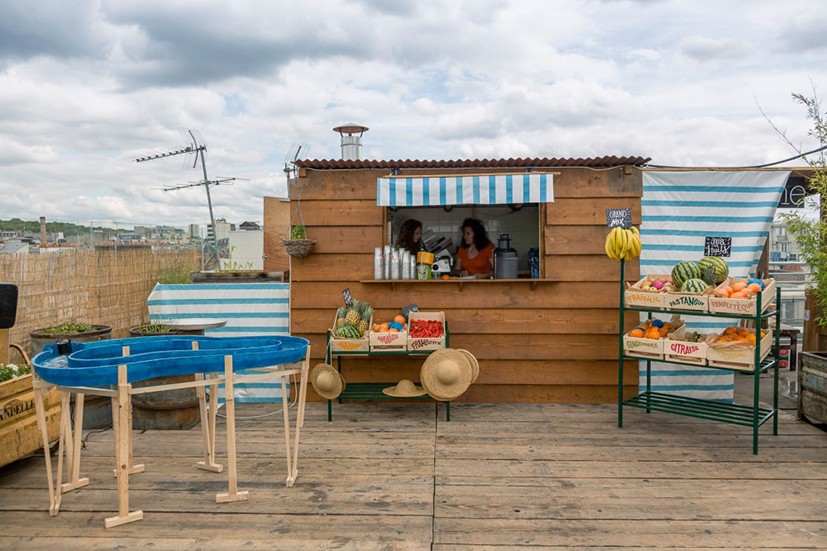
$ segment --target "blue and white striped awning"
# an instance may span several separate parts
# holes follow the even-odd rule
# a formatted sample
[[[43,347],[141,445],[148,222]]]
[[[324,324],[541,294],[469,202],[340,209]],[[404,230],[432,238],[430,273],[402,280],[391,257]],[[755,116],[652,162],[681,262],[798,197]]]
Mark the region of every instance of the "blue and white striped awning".
[[[553,173],[509,173],[465,175],[397,176],[377,178],[377,205],[391,207],[438,206],[470,204],[479,205],[540,203],[553,202]]]

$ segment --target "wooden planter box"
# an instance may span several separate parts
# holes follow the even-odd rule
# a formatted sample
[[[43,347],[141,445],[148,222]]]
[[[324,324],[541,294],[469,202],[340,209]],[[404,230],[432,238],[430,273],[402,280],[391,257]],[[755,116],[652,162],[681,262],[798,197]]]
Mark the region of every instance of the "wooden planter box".
[[[0,467],[32,454],[42,446],[37,418],[31,374],[0,383]],[[53,389],[45,395],[44,402],[48,431],[50,441],[58,439],[59,433],[60,405],[60,393]]]

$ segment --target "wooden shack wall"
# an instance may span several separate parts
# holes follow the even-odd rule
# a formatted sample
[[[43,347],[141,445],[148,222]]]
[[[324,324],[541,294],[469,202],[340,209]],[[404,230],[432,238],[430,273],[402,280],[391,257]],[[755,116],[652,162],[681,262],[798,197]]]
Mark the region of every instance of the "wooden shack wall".
[[[617,401],[619,263],[606,258],[603,247],[606,231],[605,208],[632,208],[633,223],[640,223],[641,172],[630,167],[602,170],[548,167],[555,171],[554,202],[546,205],[542,230],[543,280],[533,288],[530,282],[433,282],[359,283],[373,278],[373,249],[383,244],[384,208],[376,205],[376,177],[387,175],[387,170],[305,170],[290,191],[292,223],[297,223],[296,216],[300,192],[300,211],[310,237],[317,241],[314,251],[304,259],[290,258],[291,292],[291,333],[310,339],[313,364],[324,360],[326,329],[331,326],[336,309],[342,302],[342,289],[349,288],[353,297],[368,300],[375,309],[375,319],[389,319],[403,306],[415,302],[422,311],[444,310],[451,334],[451,347],[468,349],[478,358],[481,372],[478,380],[458,401],[503,402],[608,403]],[[348,381],[397,381],[402,378],[417,380],[423,359],[398,357],[391,360],[347,358],[343,374]],[[637,391],[637,365],[631,362],[625,370],[624,393],[630,395]],[[627,266],[626,281],[637,281],[639,270],[637,259]],[[630,314],[625,321],[626,328],[636,324],[637,314]]]

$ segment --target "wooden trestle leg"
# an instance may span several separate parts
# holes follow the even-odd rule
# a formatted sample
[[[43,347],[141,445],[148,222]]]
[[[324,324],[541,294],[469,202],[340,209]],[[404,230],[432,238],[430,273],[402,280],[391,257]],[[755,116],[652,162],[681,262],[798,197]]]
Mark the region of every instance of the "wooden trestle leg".
[[[64,392],[66,413],[66,430],[63,434],[66,439],[65,447],[66,455],[67,471],[69,478],[68,482],[60,485],[60,490],[62,494],[89,485],[89,479],[85,477],[81,479],[79,475],[80,467],[80,455],[82,447],[82,433],[84,410],[84,393],[75,393],[74,427],[72,425],[71,420],[68,414],[70,410],[70,392]],[[61,414],[61,421],[63,421],[63,403],[62,401]]]
[[[131,443],[129,421],[129,414],[131,399],[130,386],[127,381],[127,365],[119,365],[118,372],[117,417],[113,417],[113,426],[117,435],[115,449],[116,460],[118,473],[117,477],[118,499],[118,515],[105,519],[105,527],[109,528],[143,519],[143,512],[139,510],[130,512],[129,507],[130,443]]]
[[[129,474],[137,474],[145,472],[145,464],[134,464],[133,443],[132,444],[133,432],[133,412],[130,395],[128,425],[129,453]],[[118,411],[117,402],[113,399],[112,403],[113,429],[115,441],[117,442],[118,434],[114,429],[115,425],[115,417]],[[130,346],[122,346],[122,356],[125,357],[130,355]],[[113,470],[113,476],[117,478],[118,471],[117,468]]]
[[[196,463],[196,467],[200,469],[218,473],[223,472],[223,466],[215,462],[215,429],[217,410],[217,395],[218,387],[216,383],[210,386],[210,403],[208,408],[206,400],[206,387],[202,385],[197,387],[196,391],[199,403],[199,414],[203,440],[204,452],[204,460]],[[198,373],[194,375],[196,381],[205,381],[204,374]],[[193,350],[199,350],[198,341],[193,341],[191,345]],[[210,379],[214,378],[213,374],[210,374]]]
[[[234,394],[234,377],[232,365],[232,356],[228,355],[224,357],[226,422],[227,450],[227,456],[229,489],[227,493],[220,493],[216,495],[216,502],[221,503],[239,501],[245,501],[249,499],[249,491],[238,492],[237,483],[237,475],[235,429]]]

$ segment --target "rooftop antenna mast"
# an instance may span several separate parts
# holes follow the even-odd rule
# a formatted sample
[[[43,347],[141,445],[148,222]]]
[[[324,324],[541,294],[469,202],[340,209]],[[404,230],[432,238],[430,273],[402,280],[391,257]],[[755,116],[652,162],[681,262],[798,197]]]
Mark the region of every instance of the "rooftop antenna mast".
[[[217,231],[213,211],[210,192],[210,186],[219,184],[233,179],[228,179],[217,181],[211,181],[208,179],[205,159],[205,153],[207,148],[204,143],[199,143],[192,130],[187,130],[191,141],[190,145],[181,149],[169,151],[163,153],[135,158],[136,162],[144,162],[184,154],[195,153],[196,156],[192,168],[196,167],[200,158],[203,175],[203,181],[194,184],[178,186],[164,189],[164,191],[168,191],[203,185],[205,188],[211,224],[213,229],[212,236],[212,245],[217,268],[220,272],[220,267],[219,252],[217,240]]]

